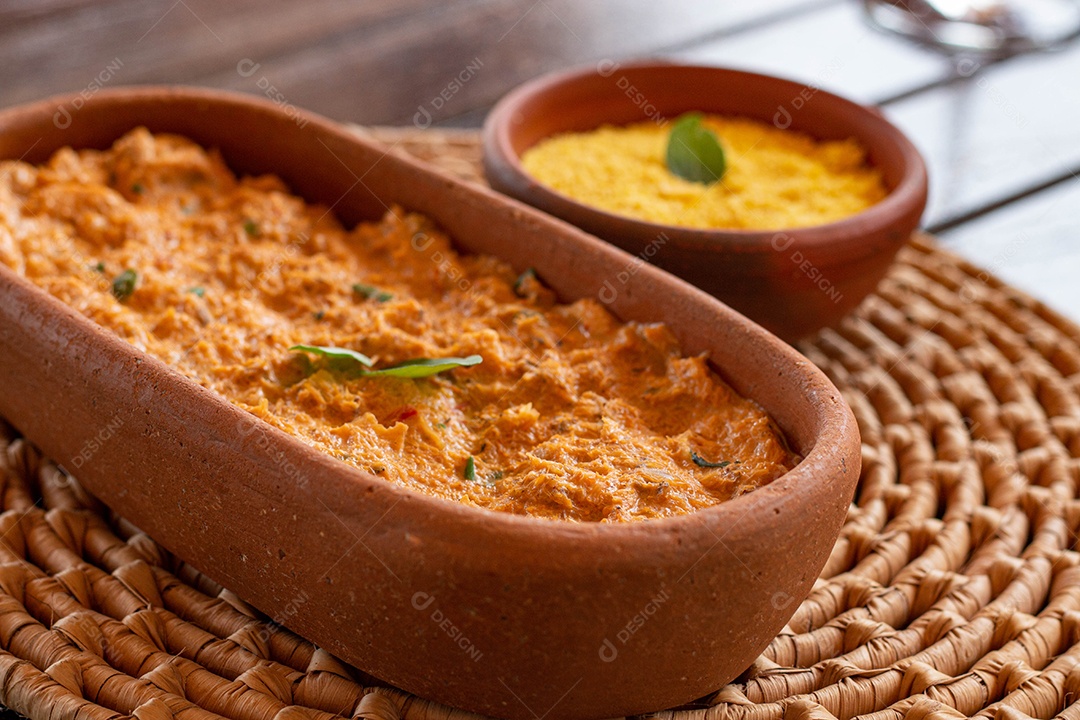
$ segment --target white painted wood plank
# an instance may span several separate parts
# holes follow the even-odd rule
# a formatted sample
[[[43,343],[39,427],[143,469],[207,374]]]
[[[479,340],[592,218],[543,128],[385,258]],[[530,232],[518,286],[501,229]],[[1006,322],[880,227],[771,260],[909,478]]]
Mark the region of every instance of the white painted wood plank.
[[[759,30],[674,52],[669,56],[680,61],[730,67],[786,77],[846,96],[860,102],[873,104],[880,100],[942,79],[952,74],[954,66],[945,59],[874,30],[865,23],[858,3],[846,2],[809,15],[779,22]]]
[[[1080,323],[1080,184],[1080,180],[1072,180],[1032,197],[990,213],[940,235],[943,244],[998,276],[1010,284],[1043,301],[1064,315]]]

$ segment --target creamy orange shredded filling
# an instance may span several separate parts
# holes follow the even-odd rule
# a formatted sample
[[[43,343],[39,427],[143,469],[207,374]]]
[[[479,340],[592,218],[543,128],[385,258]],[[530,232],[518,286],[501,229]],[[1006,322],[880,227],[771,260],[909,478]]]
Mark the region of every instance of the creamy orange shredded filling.
[[[351,465],[420,492],[488,509],[562,520],[617,521],[669,516],[704,508],[762,486],[797,462],[763,410],[734,393],[700,357],[683,357],[671,332],[662,325],[619,322],[594,299],[559,305],[541,281],[492,257],[458,254],[443,233],[424,217],[394,209],[381,219],[344,231],[330,211],[295,198],[276,176],[237,179],[218,156],[181,137],[130,131],[107,151],[60,150],[42,167],[11,161],[0,163],[0,262],[131,343],[260,418]],[[424,379],[365,377],[340,364],[288,349],[297,344],[346,347],[364,353],[380,368],[411,358],[480,355],[484,362]],[[136,281],[126,294],[122,274],[132,269]]]

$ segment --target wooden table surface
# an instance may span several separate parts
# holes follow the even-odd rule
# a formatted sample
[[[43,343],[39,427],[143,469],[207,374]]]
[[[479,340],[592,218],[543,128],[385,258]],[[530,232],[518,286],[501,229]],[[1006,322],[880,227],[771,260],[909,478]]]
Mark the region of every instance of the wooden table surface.
[[[275,0],[7,0],[0,4],[0,107],[54,95],[128,84],[183,83],[261,94],[344,121],[390,125],[479,126],[488,108],[512,86],[546,71],[577,64],[650,56],[757,70],[783,75],[878,106],[914,139],[929,163],[932,194],[924,225],[947,245],[1080,321],[1080,228],[1080,183],[1075,182],[1080,168],[1080,46],[993,63],[947,59],[867,28],[856,0],[506,0],[397,0],[312,0],[304,3]]]
[[[1080,46],[992,63],[945,58],[868,28],[857,0],[587,0],[448,0],[439,4],[422,0],[310,0],[304,3],[281,0],[8,0],[0,4],[0,107],[60,93],[139,83],[186,83],[260,94],[342,120],[370,124],[478,127],[489,107],[512,86],[543,72],[576,64],[650,56],[757,70],[786,76],[880,106],[914,140],[929,162],[931,197],[924,224],[949,246],[1080,321],[1080,254],[1077,173],[1080,169]]]

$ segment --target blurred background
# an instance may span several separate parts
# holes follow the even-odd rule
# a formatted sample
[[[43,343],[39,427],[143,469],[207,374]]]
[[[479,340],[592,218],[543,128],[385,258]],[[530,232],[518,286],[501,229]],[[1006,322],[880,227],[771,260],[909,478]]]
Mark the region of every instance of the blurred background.
[[[910,136],[928,160],[932,196],[924,223],[949,246],[1075,319],[1080,319],[1080,243],[1080,185],[1075,181],[1080,170],[1080,46],[1070,43],[1053,52],[1001,58],[935,52],[868,26],[863,5],[855,0],[587,0],[397,0],[312,0],[302,3],[279,0],[0,0],[0,107],[63,93],[93,94],[103,87],[155,83],[193,84],[245,92],[352,123],[447,128],[478,128],[491,105],[513,86],[548,70],[601,61],[653,57],[763,71],[803,81],[811,94],[820,87],[878,107]]]

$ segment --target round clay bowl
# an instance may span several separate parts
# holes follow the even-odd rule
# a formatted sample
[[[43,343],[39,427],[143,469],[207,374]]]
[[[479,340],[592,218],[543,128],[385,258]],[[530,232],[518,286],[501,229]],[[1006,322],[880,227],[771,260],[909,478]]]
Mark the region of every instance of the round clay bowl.
[[[657,63],[621,65],[603,60],[598,66],[547,75],[524,84],[503,98],[488,115],[483,129],[486,177],[494,188],[574,224],[697,285],[784,338],[793,341],[842,318],[875,288],[896,254],[918,224],[926,203],[927,181],[924,163],[914,145],[878,112],[816,88],[774,77],[727,69]],[[588,206],[547,187],[527,174],[520,163],[521,154],[539,141],[556,133],[591,130],[605,124],[620,125],[662,117],[672,118],[689,111],[741,116],[806,133],[820,140],[855,138],[867,149],[869,162],[880,170],[890,193],[883,201],[848,219],[813,227],[764,231],[692,229],[633,219]]]
[[[852,498],[860,464],[859,436],[852,414],[826,377],[794,349],[708,295],[651,266],[642,267],[607,297],[606,286],[633,258],[566,223],[359,138],[334,122],[306,113],[298,117],[258,98],[196,89],[130,88],[98,92],[64,117],[76,97],[62,97],[0,112],[0,157],[41,163],[60,147],[103,148],[135,126],[185,135],[220,153],[239,174],[276,173],[307,200],[325,203],[347,224],[378,217],[395,202],[441,222],[463,250],[501,256],[520,270],[531,267],[565,300],[598,296],[623,319],[668,323],[688,353],[705,353],[731,385],[766,408],[805,460],[767,487],[698,513],[664,520],[623,524],[560,523],[490,512],[421,495],[346,465],[255,418],[95,325],[0,264],[0,414],[76,475],[89,490],[172,552],[280,623],[381,680],[426,698],[502,718],[599,718],[661,710],[713,692],[748,667],[787,622],[828,558]]]

